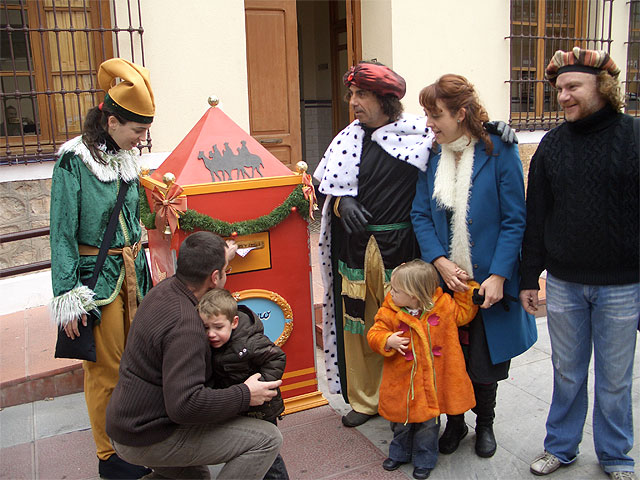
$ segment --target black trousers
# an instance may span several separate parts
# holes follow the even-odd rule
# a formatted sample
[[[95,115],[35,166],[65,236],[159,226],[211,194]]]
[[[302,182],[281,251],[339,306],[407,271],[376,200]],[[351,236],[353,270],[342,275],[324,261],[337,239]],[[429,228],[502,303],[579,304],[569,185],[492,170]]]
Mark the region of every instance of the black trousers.
[[[289,480],[288,472],[282,456],[279,453],[272,465],[265,475],[263,480]],[[275,418],[274,419],[266,420],[277,426],[277,419]]]
[[[475,318],[468,324],[460,328],[462,336],[465,330],[468,332],[469,344],[462,344],[462,348],[466,364],[467,372],[473,383],[484,384],[490,384],[507,378],[510,366],[510,360],[496,364],[492,364],[486,337],[482,315],[482,311],[479,311]]]

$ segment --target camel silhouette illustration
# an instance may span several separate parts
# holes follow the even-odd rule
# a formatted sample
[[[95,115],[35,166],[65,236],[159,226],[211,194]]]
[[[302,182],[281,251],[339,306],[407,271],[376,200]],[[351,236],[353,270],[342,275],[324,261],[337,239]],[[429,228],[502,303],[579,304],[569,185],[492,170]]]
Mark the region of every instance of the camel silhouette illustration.
[[[259,168],[264,167],[262,160],[259,156],[250,152],[246,144],[246,140],[242,140],[240,147],[236,148],[237,153],[234,153],[228,142],[224,142],[224,149],[222,153],[214,143],[211,149],[206,156],[204,151],[199,152],[198,159],[203,161],[205,166],[210,172],[212,182],[221,181],[233,180],[232,171],[236,170],[236,179],[245,178],[254,178],[258,174],[261,178],[263,175]],[[245,168],[251,168],[251,174],[249,174]]]

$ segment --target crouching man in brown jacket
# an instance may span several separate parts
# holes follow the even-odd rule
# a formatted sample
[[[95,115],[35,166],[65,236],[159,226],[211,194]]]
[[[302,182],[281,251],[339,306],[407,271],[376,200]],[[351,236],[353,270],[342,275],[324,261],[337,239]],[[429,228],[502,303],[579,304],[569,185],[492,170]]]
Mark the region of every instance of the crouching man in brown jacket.
[[[107,409],[107,431],[119,456],[133,463],[152,467],[157,478],[211,478],[207,465],[225,464],[217,478],[261,479],[272,464],[280,449],[282,437],[277,427],[270,423],[239,415],[253,406],[260,405],[274,397],[281,381],[261,382],[257,373],[243,383],[222,389],[212,389],[204,386],[211,380],[212,373],[209,343],[196,307],[199,299],[210,289],[224,287],[228,265],[225,241],[210,232],[196,232],[183,242],[179,252],[176,275],[161,282],[147,294],[137,311],[120,365],[119,380]]]

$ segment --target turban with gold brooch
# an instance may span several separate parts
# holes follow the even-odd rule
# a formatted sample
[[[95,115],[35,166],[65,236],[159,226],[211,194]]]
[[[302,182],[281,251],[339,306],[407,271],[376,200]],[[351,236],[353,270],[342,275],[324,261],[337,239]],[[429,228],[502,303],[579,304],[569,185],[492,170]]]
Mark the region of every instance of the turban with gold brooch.
[[[367,62],[362,62],[357,65],[350,68],[345,74],[343,78],[344,84],[348,87],[354,85],[364,90],[371,91],[381,96],[390,95],[394,96],[400,99],[405,95],[406,89],[405,79],[386,66]]]

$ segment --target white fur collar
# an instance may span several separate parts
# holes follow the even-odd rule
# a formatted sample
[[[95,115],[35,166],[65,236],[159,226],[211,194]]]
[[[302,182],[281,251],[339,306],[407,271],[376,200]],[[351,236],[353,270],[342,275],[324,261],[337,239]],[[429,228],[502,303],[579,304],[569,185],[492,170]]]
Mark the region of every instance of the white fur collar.
[[[453,142],[442,145],[442,152],[435,175],[433,197],[441,208],[452,210],[450,251],[449,258],[473,278],[473,271],[471,259],[470,240],[467,224],[467,218],[474,160],[474,151],[477,139],[470,139],[465,135]],[[460,160],[456,162],[455,152],[462,152]]]
[[[336,136],[327,149],[314,173],[314,177],[320,182],[319,190],[323,193],[338,196],[356,196],[358,192],[358,176],[363,137],[365,132],[357,119],[349,125]],[[398,121],[383,126],[374,131],[371,138],[390,155],[400,160],[408,163],[424,171],[426,168],[433,139],[432,131],[426,126],[426,118],[407,114],[403,114]]]
[[[102,153],[102,157],[107,163],[103,164],[95,160],[87,147],[82,140],[82,136],[78,136],[68,141],[61,146],[58,152],[58,156],[62,156],[66,152],[72,151],[80,158],[86,166],[100,181],[105,183],[114,181],[120,178],[127,183],[137,178],[140,172],[139,155],[135,150],[120,150],[114,154],[106,152],[106,145],[98,146]]]

